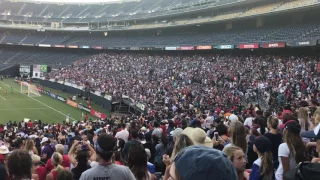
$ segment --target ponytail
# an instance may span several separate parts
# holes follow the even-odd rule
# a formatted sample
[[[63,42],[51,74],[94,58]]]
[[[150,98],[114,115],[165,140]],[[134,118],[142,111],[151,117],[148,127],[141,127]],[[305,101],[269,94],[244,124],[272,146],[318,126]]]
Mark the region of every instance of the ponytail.
[[[61,172],[60,171],[65,169],[61,166],[62,160],[62,155],[59,153],[55,152],[55,154],[54,152],[51,158],[52,162],[52,166],[53,164],[57,172]]]
[[[63,170],[65,169],[59,164],[56,166],[56,170],[58,173],[62,171]]]
[[[270,151],[268,151],[262,154],[264,155],[261,158],[261,164],[260,171],[262,177],[263,175],[263,180],[272,180],[273,174],[273,166],[272,159],[273,161],[272,152]]]

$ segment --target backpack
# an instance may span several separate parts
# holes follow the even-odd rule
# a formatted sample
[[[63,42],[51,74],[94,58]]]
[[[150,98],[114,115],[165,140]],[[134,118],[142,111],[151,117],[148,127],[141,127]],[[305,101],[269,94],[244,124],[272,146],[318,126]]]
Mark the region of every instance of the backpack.
[[[320,163],[302,162],[301,162],[297,168],[287,171],[289,172],[284,173],[284,176],[286,180],[314,180],[319,178],[320,174]]]

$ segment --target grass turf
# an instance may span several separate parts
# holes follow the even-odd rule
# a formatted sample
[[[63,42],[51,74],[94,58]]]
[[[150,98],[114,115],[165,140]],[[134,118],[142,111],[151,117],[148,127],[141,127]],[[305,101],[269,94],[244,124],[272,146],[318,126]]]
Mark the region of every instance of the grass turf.
[[[16,121],[21,121],[26,118],[33,120],[40,120],[47,123],[55,123],[65,121],[67,114],[70,114],[70,121],[81,120],[82,112],[85,114],[85,112],[70,106],[58,100],[51,97],[45,95],[41,95],[41,97],[35,97],[31,98],[24,94],[20,93],[20,85],[12,79],[5,79],[2,81],[0,81],[1,92],[0,93],[0,124],[6,124],[9,120]],[[92,105],[92,109],[93,108],[110,116],[110,112],[101,108],[96,105]],[[64,94],[58,93],[63,97],[67,98],[69,95],[64,93]],[[10,91],[10,87],[13,87],[15,90],[12,95]],[[6,96],[4,92],[6,90],[9,92]],[[90,115],[89,115],[90,118],[97,119]]]

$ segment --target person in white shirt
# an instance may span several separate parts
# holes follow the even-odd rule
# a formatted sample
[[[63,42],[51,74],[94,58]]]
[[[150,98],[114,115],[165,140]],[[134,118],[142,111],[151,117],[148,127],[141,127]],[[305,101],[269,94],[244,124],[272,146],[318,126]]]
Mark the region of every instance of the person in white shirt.
[[[129,137],[129,133],[127,129],[126,128],[126,124],[124,123],[122,125],[121,124],[122,130],[116,133],[115,137],[118,139],[122,139],[126,142],[127,142]]]
[[[308,161],[309,160],[308,156],[308,152],[305,145],[304,144],[300,135],[301,128],[300,124],[296,121],[291,121],[286,124],[283,136],[284,143],[280,144],[278,151],[279,162],[279,166],[275,174],[276,179],[278,180],[282,180],[283,178],[283,174],[292,169],[296,168],[300,162]]]
[[[253,125],[253,122],[254,118],[251,111],[249,113],[249,117],[245,119],[244,124],[244,126],[246,126],[250,128],[251,129]]]

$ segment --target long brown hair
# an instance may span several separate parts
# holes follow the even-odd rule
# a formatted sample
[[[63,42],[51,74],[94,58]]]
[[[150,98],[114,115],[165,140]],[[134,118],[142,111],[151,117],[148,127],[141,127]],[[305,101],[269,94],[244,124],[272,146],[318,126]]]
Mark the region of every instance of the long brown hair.
[[[286,142],[290,151],[290,156],[296,157],[295,158],[295,160],[298,164],[298,162],[303,162],[308,160],[308,152],[305,146],[299,133],[293,133],[287,130],[285,130],[283,134],[283,137],[285,144]]]
[[[230,133],[231,141],[233,146],[237,146],[241,148],[246,155],[247,149],[247,145],[246,134],[244,125],[241,122],[237,121],[233,121],[235,122],[231,122],[230,127]]]
[[[272,152],[270,151],[266,151],[268,152],[263,153],[261,158],[261,162],[260,171],[261,176],[263,176],[263,180],[272,180],[273,172],[273,164],[272,166],[273,159]]]
[[[181,134],[176,141],[174,145],[174,148],[171,156],[171,160],[173,161],[175,157],[175,155],[182,151],[185,148],[189,146],[192,146],[193,144],[192,140],[186,135],[185,134]]]
[[[308,112],[307,108],[303,107],[301,107],[300,109],[299,107],[298,114],[297,112],[299,122],[302,128],[306,130],[307,131],[308,131],[310,127],[309,126],[309,121]]]
[[[24,149],[28,151],[33,151],[34,143],[35,142],[31,139],[27,139],[25,142],[25,144]]]

